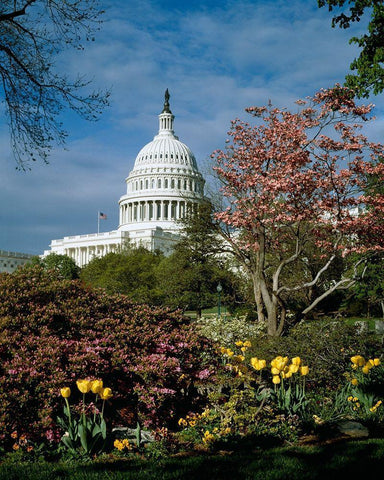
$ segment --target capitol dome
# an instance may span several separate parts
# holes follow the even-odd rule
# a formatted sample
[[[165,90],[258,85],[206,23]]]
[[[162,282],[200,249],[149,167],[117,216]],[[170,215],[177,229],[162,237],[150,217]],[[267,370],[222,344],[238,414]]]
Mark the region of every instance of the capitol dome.
[[[184,217],[186,212],[194,210],[203,198],[205,181],[198,169],[195,157],[189,147],[180,141],[173,131],[174,116],[169,108],[169,94],[167,89],[165,96],[164,106],[159,118],[159,131],[152,141],[147,144],[139,151],[133,168],[126,180],[127,188],[126,194],[119,199],[120,213],[120,219],[119,230],[136,230],[140,228],[160,228],[165,232],[175,232],[181,228],[176,221]]]
[[[69,236],[51,241],[50,248],[44,254],[54,253],[67,255],[75,261],[81,268],[94,258],[117,252],[128,244],[145,247],[151,251],[161,251],[167,255],[171,254],[174,246],[180,238],[180,220],[189,212],[196,211],[198,205],[203,200],[204,180],[198,169],[195,157],[190,149],[175,136],[173,129],[174,117],[169,107],[169,94],[167,89],[163,110],[159,116],[159,131],[152,141],[143,147],[138,154],[133,168],[126,180],[127,187],[126,194],[119,199],[119,229],[108,232],[99,232],[99,222],[97,233]],[[106,219],[106,215],[98,213],[98,223],[100,218]]]

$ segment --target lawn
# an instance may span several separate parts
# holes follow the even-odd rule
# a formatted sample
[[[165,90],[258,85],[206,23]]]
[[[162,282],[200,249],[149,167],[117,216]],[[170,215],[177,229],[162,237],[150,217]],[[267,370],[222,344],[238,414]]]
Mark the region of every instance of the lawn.
[[[376,479],[381,478],[384,467],[384,439],[369,439],[356,441],[341,441],[325,445],[285,447],[266,449],[249,445],[244,446],[236,452],[222,452],[215,454],[204,454],[189,456],[178,456],[155,460],[148,460],[138,457],[119,459],[104,456],[93,462],[85,463],[76,462],[70,463],[24,463],[14,464],[4,463],[0,464],[0,480],[17,480],[21,479],[34,480],[62,479],[81,480],[94,480],[98,479],[109,480],[234,480],[274,480],[339,479],[345,477],[353,478]]]

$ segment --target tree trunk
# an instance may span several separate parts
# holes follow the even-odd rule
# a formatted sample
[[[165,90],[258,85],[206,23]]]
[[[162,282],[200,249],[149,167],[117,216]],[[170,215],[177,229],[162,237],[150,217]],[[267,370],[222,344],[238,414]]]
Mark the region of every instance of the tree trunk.
[[[264,305],[262,299],[261,291],[260,288],[260,284],[257,280],[255,275],[252,276],[253,284],[254,296],[257,309],[258,322],[262,324],[265,320],[264,309]]]

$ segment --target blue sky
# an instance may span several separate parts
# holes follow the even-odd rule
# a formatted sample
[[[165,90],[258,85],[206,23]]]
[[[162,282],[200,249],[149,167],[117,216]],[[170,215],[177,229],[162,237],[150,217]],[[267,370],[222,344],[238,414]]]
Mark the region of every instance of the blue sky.
[[[99,223],[101,231],[115,230],[118,225],[118,200],[125,192],[125,180],[133,166],[138,151],[156,135],[165,89],[169,88],[171,108],[175,116],[175,134],[193,150],[203,174],[209,173],[208,159],[211,152],[223,146],[231,120],[237,117],[246,119],[245,107],[253,105],[264,105],[270,100],[278,107],[291,107],[296,99],[311,95],[321,88],[341,82],[358,50],[347,42],[351,36],[364,30],[364,21],[348,30],[331,29],[331,16],[326,9],[318,10],[316,0],[298,0],[208,1],[102,0],[106,12],[101,30],[83,52],[66,51],[57,61],[57,66],[76,76],[79,72],[93,79],[94,88],[112,88],[111,105],[97,123],[86,123],[68,112],[62,117],[69,134],[66,149],[54,149],[49,165],[37,164],[28,172],[17,171],[10,151],[8,129],[3,111],[0,115],[0,146],[1,156],[0,197],[0,249],[37,254],[49,248],[50,240],[69,235],[97,232],[97,211],[107,213],[108,219]],[[377,121],[369,126],[370,139],[380,141],[384,136],[384,95],[368,99],[376,105]]]

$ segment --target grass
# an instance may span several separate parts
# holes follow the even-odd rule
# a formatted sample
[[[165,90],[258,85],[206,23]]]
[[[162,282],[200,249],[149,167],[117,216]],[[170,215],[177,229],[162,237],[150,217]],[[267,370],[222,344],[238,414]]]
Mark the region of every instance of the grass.
[[[381,478],[384,467],[384,439],[368,439],[313,446],[284,447],[265,449],[249,446],[236,452],[208,455],[208,454],[185,457],[173,457],[157,460],[147,460],[137,457],[126,459],[115,459],[105,458],[89,463],[43,463],[0,464],[0,480],[7,480],[52,480],[56,479],[89,480],[103,479],[114,480],[197,480],[287,480],[339,479],[344,476],[352,478],[363,478],[367,480]]]

